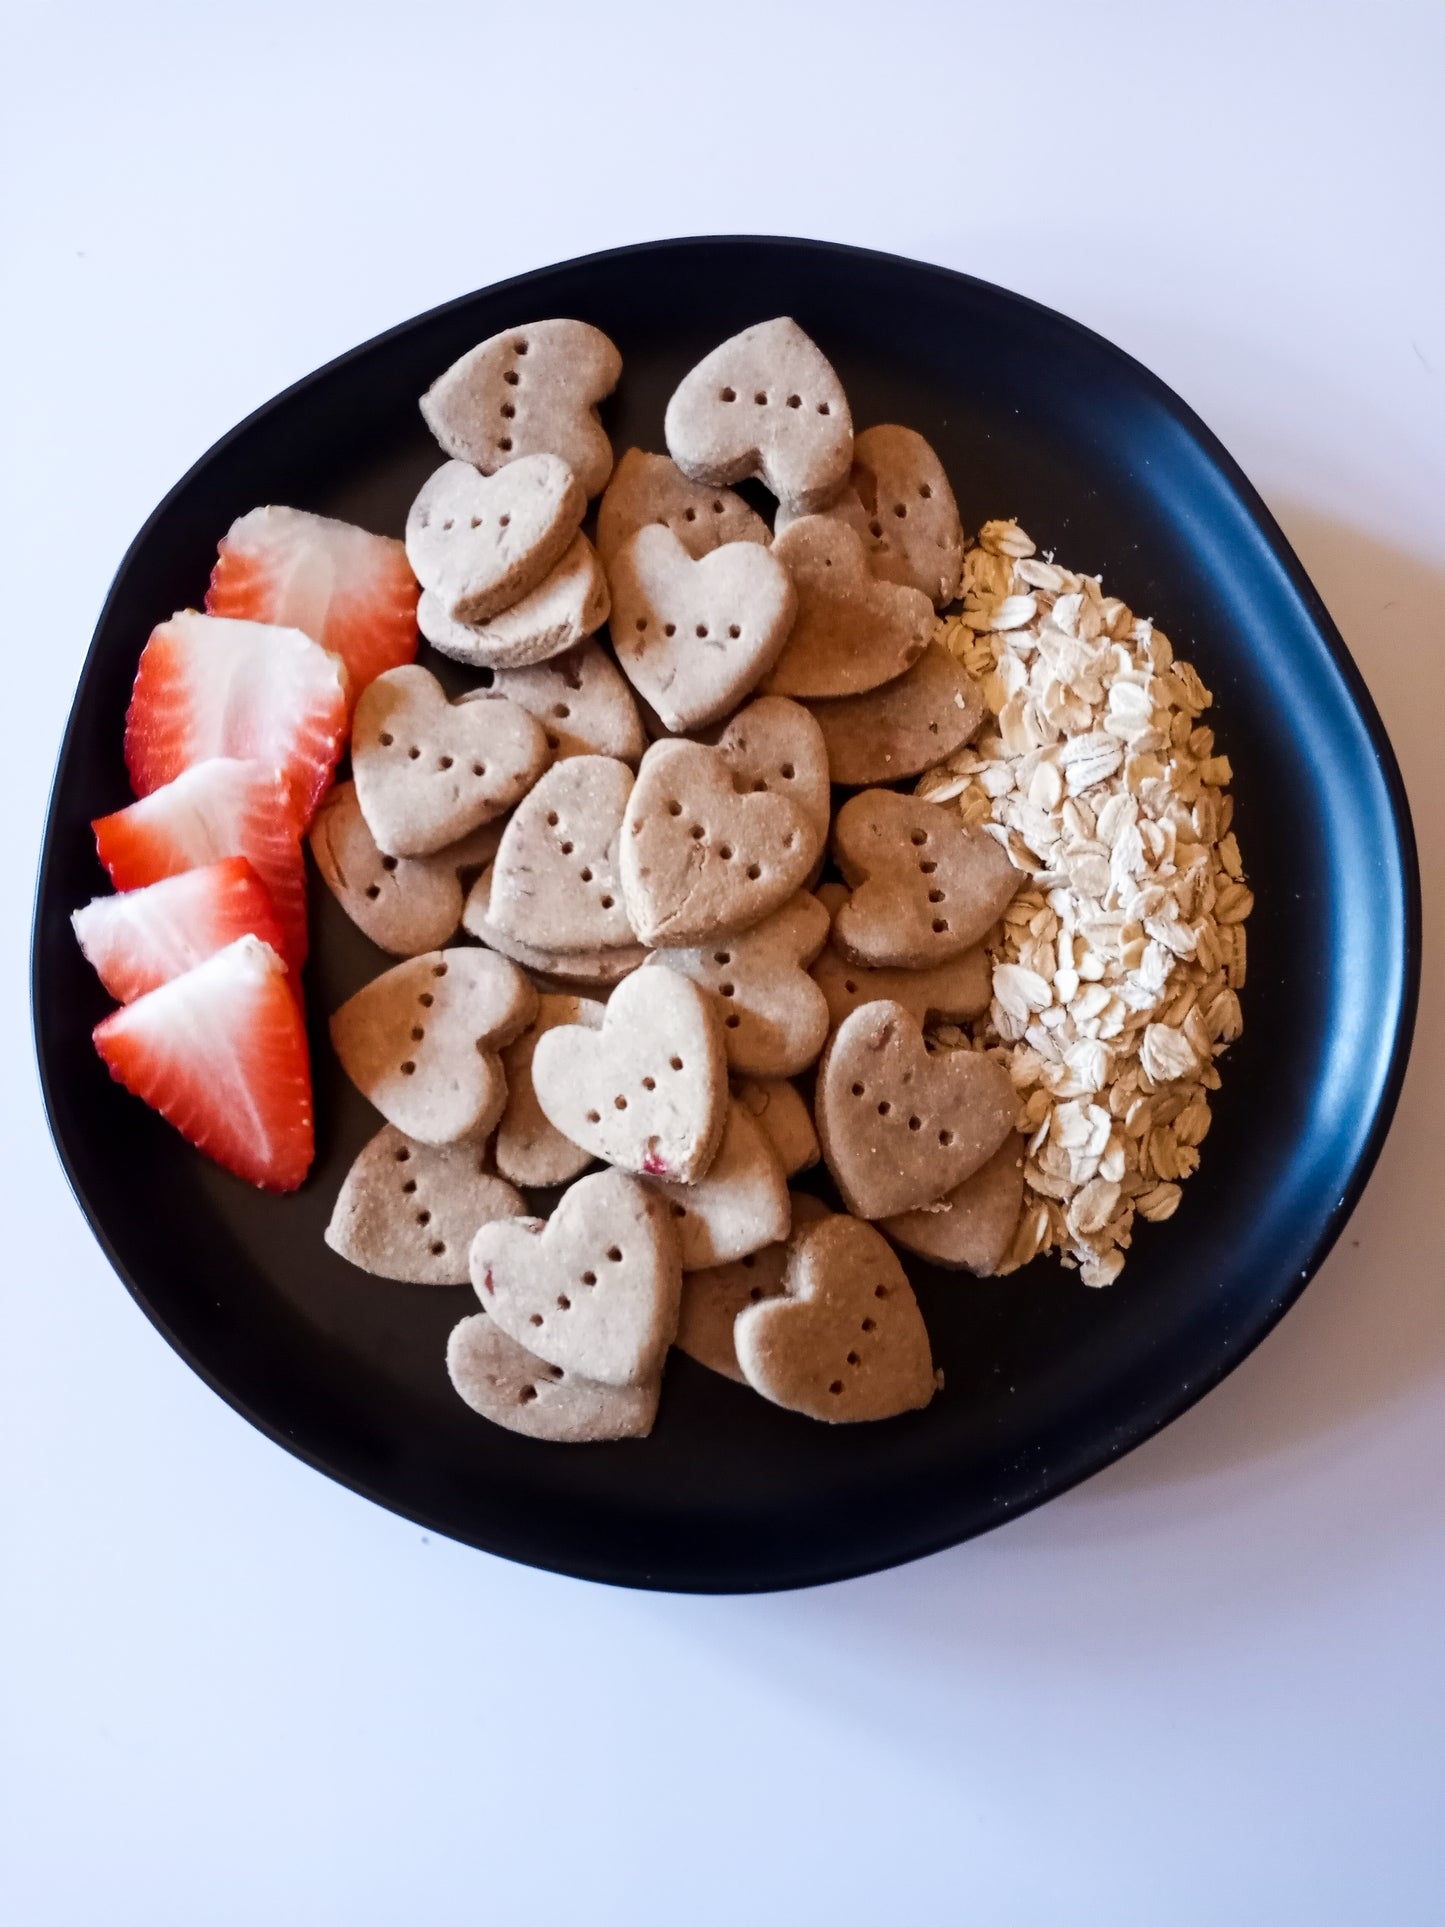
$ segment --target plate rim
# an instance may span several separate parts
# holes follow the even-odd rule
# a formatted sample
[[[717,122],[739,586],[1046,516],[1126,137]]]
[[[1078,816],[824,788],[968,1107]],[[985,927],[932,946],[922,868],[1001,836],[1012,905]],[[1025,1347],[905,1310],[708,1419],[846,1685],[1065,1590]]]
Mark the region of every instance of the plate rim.
[[[1071,316],[1009,288],[934,262],[836,241],[782,235],[734,233],[664,237],[569,257],[481,286],[398,322],[322,363],[260,404],[204,450],[156,504],[127,546],[109,582],[76,682],[50,784],[32,902],[28,983],[32,1037],[47,1128],[70,1192],[109,1264],[150,1323],[195,1374],[233,1410],[290,1455],[388,1512],[493,1556],[574,1578],[640,1590],[717,1596],[793,1590],[858,1578],[916,1561],[988,1533],[1077,1487],[1172,1424],[1236,1370],[1292,1309],[1332,1251],[1372,1177],[1397,1111],[1417,1022],[1423,954],[1423,906],[1418,844],[1401,768],[1373,696],[1329,611],[1273,514],[1234,457],[1185,400],[1138,358]],[[962,1532],[946,1529],[902,1555],[834,1559],[825,1570],[724,1584],[655,1579],[644,1572],[606,1570],[602,1564],[504,1553],[458,1533],[454,1524],[382,1492],[376,1483],[330,1462],[324,1453],[293,1437],[231,1389],[164,1319],[119,1254],[88,1193],[59,1124],[55,1080],[41,1036],[42,966],[40,918],[59,834],[56,807],[76,753],[77,720],[98,665],[98,644],[126,576],[156,527],[209,466],[266,419],[357,361],[487,296],[524,294],[530,286],[561,271],[621,264],[660,252],[741,247],[837,257],[856,265],[908,270],[1036,315],[1121,364],[1191,437],[1237,496],[1330,654],[1370,744],[1389,805],[1391,842],[1399,876],[1401,920],[1400,993],[1374,1115],[1345,1187],[1327,1215],[1301,1270],[1239,1338],[1185,1385],[1084,1454],[1082,1464],[1046,1478],[996,1516]]]

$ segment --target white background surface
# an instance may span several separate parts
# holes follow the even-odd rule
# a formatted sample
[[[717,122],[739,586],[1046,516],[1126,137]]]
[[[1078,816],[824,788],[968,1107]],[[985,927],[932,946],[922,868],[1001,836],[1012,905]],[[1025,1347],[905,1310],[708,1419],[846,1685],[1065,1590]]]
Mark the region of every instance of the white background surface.
[[[1441,1919],[1445,1404],[1441,728],[1445,686],[1445,298],[1440,225],[1445,14],[1434,0],[1329,5],[890,0],[888,5],[272,4],[11,4],[1,362],[17,456],[6,475],[3,989],[3,1665],[0,1916],[20,1927],[370,1927],[416,1922],[853,1923],[1427,1923]],[[432,303],[546,261],[653,235],[747,230],[839,238],[944,262],[1024,291],[1105,332],[1174,384],[1222,436],[1276,510],[1364,668],[1404,762],[1423,848],[1429,951],[1416,1054],[1393,1136],[1346,1238],[1286,1324],[1206,1403],[1105,1477],[986,1539],[896,1573],[802,1595],[716,1600],[625,1595],[518,1569],[424,1534],[304,1469],[237,1419],[163,1346],[109,1272],[63,1185],[40,1115],[25,1005],[29,899],[46,793],[73,686],[111,571],[153,503],[218,434],[312,366]]]

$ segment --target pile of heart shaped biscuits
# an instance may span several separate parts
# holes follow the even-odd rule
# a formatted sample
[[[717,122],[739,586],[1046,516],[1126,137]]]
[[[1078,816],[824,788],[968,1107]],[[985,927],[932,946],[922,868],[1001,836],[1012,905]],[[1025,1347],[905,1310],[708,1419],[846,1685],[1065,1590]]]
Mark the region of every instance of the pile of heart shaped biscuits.
[[[896,786],[945,760],[969,740],[984,715],[980,691],[933,637],[937,611],[957,595],[965,543],[950,483],[933,449],[910,428],[883,424],[856,435],[838,374],[792,319],[749,327],[698,362],[667,403],[664,454],[628,449],[616,464],[597,409],[622,374],[614,344],[580,320],[533,323],[483,341],[438,377],[421,408],[448,458],[416,496],[405,531],[425,639],[478,678],[456,695],[422,662],[377,675],[356,703],[350,782],[336,787],[310,834],[319,868],[340,904],[395,962],[333,1013],[331,1038],[345,1071],[386,1121],[345,1178],[326,1238],[349,1261],[390,1279],[473,1288],[480,1309],[452,1331],[447,1366],[459,1394],[482,1415],[533,1438],[574,1441],[642,1436],[652,1427],[671,1345],[794,1412],[831,1422],[885,1418],[927,1405],[939,1384],[924,1319],[894,1247],[984,1274],[1008,1251],[1022,1203],[1022,1143],[1011,1077],[987,1051],[931,1049],[924,1027],[976,1018],[990,1003],[989,937],[1022,880],[997,839]],[[789,1184],[822,1160],[834,1204]],[[759,483],[777,499],[773,528],[735,485]]]

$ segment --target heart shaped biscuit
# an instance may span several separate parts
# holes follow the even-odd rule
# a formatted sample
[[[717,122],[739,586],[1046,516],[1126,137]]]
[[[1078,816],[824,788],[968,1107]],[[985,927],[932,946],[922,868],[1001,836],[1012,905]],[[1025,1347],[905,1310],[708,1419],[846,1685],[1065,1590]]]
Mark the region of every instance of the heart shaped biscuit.
[[[687,979],[669,972],[630,975],[612,994],[601,1031],[560,1025],[539,1037],[532,1064],[533,1086],[544,1115],[571,1142],[623,1170],[695,1184],[705,1175],[717,1151],[727,1119],[726,1069],[720,1030],[703,993]]]
[[[940,1022],[958,1023],[981,1015],[989,1006],[992,993],[992,967],[986,951],[978,945],[945,962],[919,969],[871,969],[850,961],[830,942],[815,961],[810,972],[828,1004],[830,1028],[835,1028],[861,1004],[886,1000],[900,1003],[921,1027]],[[840,884],[823,884],[816,895],[831,916],[849,899],[849,891]]]
[[[492,819],[428,858],[415,860],[449,869],[467,882],[493,862],[505,827],[505,819]]]
[[[554,454],[535,454],[517,461],[493,476],[484,476],[463,461],[447,462],[425,482],[408,515],[405,536],[407,557],[423,589],[431,593],[446,615],[461,623],[476,624],[513,605],[539,585],[573,543],[587,500],[570,467]]]
[[[523,966],[538,979],[540,987],[589,991],[610,988],[643,964],[648,953],[636,943],[606,949],[561,953],[539,949],[499,929],[490,918],[492,871],[489,867],[477,878],[467,898],[462,917],[463,926],[489,948]]]
[[[399,963],[361,988],[330,1019],[331,1042],[349,1078],[384,1117],[411,1138],[435,1145],[488,1134],[501,1115],[506,1092],[498,1050],[521,1032],[536,1012],[537,994],[513,963],[484,950],[457,946]]]
[[[894,1242],[944,1268],[967,1270],[981,1277],[994,1273],[1007,1255],[1018,1226],[1023,1197],[1023,1138],[1011,1132],[998,1149],[967,1179],[936,1204],[882,1220],[880,1227]]]
[[[816,828],[788,796],[769,792],[739,793],[725,758],[714,748],[687,741],[667,740],[653,744],[645,755],[626,812],[621,843],[621,877],[632,926],[644,945],[688,947],[751,927],[792,896],[809,876],[817,850]]]
[[[457,698],[463,703],[493,692],[522,707],[542,724],[549,749],[556,760],[585,754],[610,757],[636,766],[646,746],[637,706],[627,682],[599,642],[589,640],[559,656],[533,666],[484,670],[482,686]]]
[[[556,953],[593,951],[634,945],[635,937],[624,902],[619,853],[625,809],[634,785],[632,769],[615,759],[587,756],[567,759],[548,770],[509,819],[492,872],[488,917],[500,932],[538,949]]]
[[[428,589],[418,601],[418,625],[423,635],[444,655],[474,667],[514,669],[544,662],[573,648],[607,621],[610,605],[607,583],[598,558],[585,536],[579,533],[553,568],[525,596],[486,620],[467,624],[453,619],[440,599]]]
[[[816,1081],[816,1120],[824,1158],[851,1213],[868,1220],[891,1217],[937,1201],[970,1177],[1016,1127],[1018,1109],[1012,1082],[999,1062],[966,1048],[929,1055],[919,1025],[900,1004],[884,1001],[862,1006],[843,1021],[826,1047]]]
[[[711,996],[722,1030],[730,1072],[766,1078],[788,1078],[808,1067],[821,1051],[829,1028],[827,1001],[807,971],[828,937],[829,915],[815,898],[802,891],[749,930],[701,947],[663,949],[650,954],[649,966],[673,969],[690,978]]]
[[[735,1319],[748,1305],[782,1295],[788,1248],[786,1239],[724,1265],[684,1274],[676,1346],[705,1366],[737,1382],[746,1382],[737,1358],[734,1336]],[[820,1200],[802,1192],[790,1194],[792,1234],[831,1215]]]
[[[920,969],[962,954],[982,939],[1013,898],[1023,880],[997,841],[984,830],[967,826],[956,811],[921,798],[875,789],[857,793],[838,811],[833,834],[834,855],[853,893],[834,918],[834,944],[850,959],[871,967]]]
[[[762,1129],[788,1179],[816,1164],[821,1154],[808,1105],[794,1084],[786,1079],[745,1079],[735,1085],[736,1100]]]
[[[870,1226],[836,1214],[804,1227],[788,1244],[783,1294],[742,1308],[733,1327],[736,1353],[747,1382],[773,1403],[827,1423],[878,1420],[928,1405],[937,1386],[926,1325],[902,1267],[884,1239]]]
[[[479,1415],[523,1436],[548,1442],[579,1443],[647,1436],[653,1425],[659,1400],[660,1376],[638,1386],[606,1386],[547,1364],[501,1332],[493,1319],[480,1312],[461,1321],[450,1334],[446,1358],[448,1374],[456,1393]]]
[[[922,592],[877,579],[870,570],[863,542],[852,528],[820,516],[805,516],[775,538],[773,553],[788,567],[798,596],[797,614],[783,651],[762,685],[771,693],[802,698],[833,698],[864,693],[896,678],[915,663],[931,641],[935,619],[932,605]]]
[[[669,457],[629,448],[619,459],[598,508],[597,548],[608,571],[619,548],[641,527],[660,524],[671,529],[691,557],[698,559],[724,544],[746,542],[768,545],[772,537],[766,523],[740,496],[726,488],[710,487],[688,480]]]
[[[471,1278],[479,1299],[498,1328],[546,1362],[608,1385],[641,1384],[656,1376],[676,1328],[681,1280],[677,1247],[660,1204],[638,1180],[614,1170],[583,1178],[569,1188],[548,1221],[531,1218],[496,1222],[479,1228],[470,1250]]]
[[[465,704],[451,704],[434,675],[415,663],[382,673],[364,689],[356,707],[351,748],[357,800],[379,849],[396,857],[427,855],[446,848],[478,826],[502,814],[530,789],[550,759],[543,728],[532,715],[501,697]]]
[[[602,1003],[566,994],[542,994],[537,1014],[526,1031],[503,1050],[502,1061],[507,1087],[507,1100],[493,1148],[498,1171],[517,1185],[547,1187],[570,1182],[592,1163],[592,1154],[573,1144],[548,1121],[538,1102],[532,1080],[532,1062],[538,1040],[547,1031],[562,1025],[578,1025],[595,1031],[601,1028],[606,1008]]]
[[[678,1241],[683,1272],[717,1267],[787,1237],[790,1220],[786,1177],[768,1139],[747,1111],[735,1101],[729,1104],[722,1141],[705,1175],[694,1184],[648,1180],[665,1203]]]
[[[817,701],[808,706],[824,737],[832,782],[851,788],[891,783],[934,767],[974,738],[986,711],[981,690],[946,649],[930,644],[909,669],[889,683],[866,694]]]
[[[382,1278],[427,1285],[454,1286],[469,1282],[468,1254],[475,1232],[484,1222],[525,1215],[527,1205],[513,1186],[489,1172],[485,1147],[475,1143],[429,1146],[408,1138],[389,1123],[362,1149],[343,1182],[324,1236],[327,1244],[349,1263]]]
[[[715,747],[732,772],[735,787],[745,792],[768,791],[786,796],[799,807],[816,830],[818,853],[824,849],[831,823],[830,774],[826,747],[821,731],[805,707],[781,697],[764,696],[742,708],[716,739]]]
[[[748,328],[718,346],[689,372],[668,402],[664,432],[670,454],[684,474],[700,483],[725,485],[756,475],[789,509],[801,514],[823,507],[835,498],[848,478],[853,443],[851,417],[840,380],[817,346],[792,319],[784,317]]]
[[[891,424],[872,427],[856,436],[848,485],[824,514],[853,528],[864,541],[871,570],[878,578],[920,590],[940,609],[957,596],[963,567],[963,532],[948,476],[930,444],[911,428]],[[781,508],[776,522],[779,534],[796,518]]]
[[[609,568],[613,605],[612,635],[620,666],[669,730],[691,731],[731,713],[777,659],[793,621],[796,599],[789,574],[767,548],[748,542],[728,543],[695,561],[668,527],[646,526],[624,542]]]
[[[323,880],[352,921],[378,946],[396,955],[409,956],[440,947],[454,934],[461,919],[463,892],[456,868],[445,860],[446,852],[430,858],[397,858],[380,852],[361,812],[353,782],[336,784],[323,803],[309,834],[310,847]]]
[[[533,454],[551,452],[566,461],[589,498],[604,487],[612,464],[610,443],[597,415],[597,404],[616,387],[623,363],[615,345],[597,328],[576,319],[548,319],[505,331],[477,345],[440,375],[420,401],[423,416],[444,450],[488,474]]]

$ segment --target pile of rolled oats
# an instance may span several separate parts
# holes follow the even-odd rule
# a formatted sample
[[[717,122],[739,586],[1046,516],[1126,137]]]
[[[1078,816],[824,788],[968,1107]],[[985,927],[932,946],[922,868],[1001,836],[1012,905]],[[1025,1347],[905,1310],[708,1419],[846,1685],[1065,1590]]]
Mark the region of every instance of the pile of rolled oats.
[[[966,559],[962,611],[941,619],[937,636],[983,687],[989,716],[975,742],[920,780],[918,791],[988,829],[1027,878],[992,943],[993,997],[989,1013],[969,1029],[944,1025],[931,1034],[935,1046],[1000,1053],[1019,1092],[1028,1139],[1024,1210],[1005,1272],[1054,1247],[1091,1287],[1112,1283],[1124,1265],[1136,1213],[1153,1222],[1172,1216],[1210,1124],[1209,1095],[1221,1082],[1214,1061],[1242,1031],[1239,998],[1246,974],[1245,921],[1253,905],[1232,826],[1231,767],[1200,718],[1213,699],[1192,667],[1176,658],[1166,636],[1090,578],[1043,559],[1017,523],[986,523]]]

